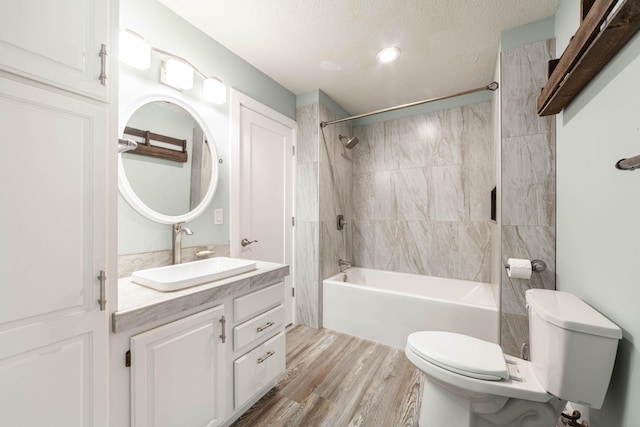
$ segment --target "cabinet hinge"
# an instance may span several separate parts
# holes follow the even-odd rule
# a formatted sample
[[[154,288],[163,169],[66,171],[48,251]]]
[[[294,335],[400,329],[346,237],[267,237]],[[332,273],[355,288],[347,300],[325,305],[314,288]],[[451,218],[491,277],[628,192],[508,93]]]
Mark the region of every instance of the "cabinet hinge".
[[[107,53],[106,46],[105,44],[101,44],[101,48],[99,54],[99,55],[101,59],[101,72],[99,76],[99,81],[100,79],[101,84],[106,86],[107,75],[106,74],[106,69],[107,59],[106,61]]]
[[[131,352],[129,349],[125,354],[125,367],[131,367]]]
[[[292,226],[295,226],[295,217],[292,217]]]
[[[295,156],[296,154],[296,146],[294,146],[296,145],[292,146],[292,156]]]

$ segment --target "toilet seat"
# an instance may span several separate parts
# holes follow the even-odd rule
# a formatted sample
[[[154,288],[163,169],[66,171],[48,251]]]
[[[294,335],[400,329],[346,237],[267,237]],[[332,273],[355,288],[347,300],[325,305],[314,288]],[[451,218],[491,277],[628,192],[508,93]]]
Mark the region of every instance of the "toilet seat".
[[[408,336],[405,354],[409,360],[429,378],[445,384],[478,394],[487,394],[534,401],[539,402],[546,402],[553,398],[537,380],[534,375],[532,362],[506,355],[503,357],[509,361],[509,367],[518,375],[517,379],[508,378],[499,380],[485,380],[454,372],[450,366],[446,368],[427,359],[424,355],[424,347],[420,338],[424,332],[417,332]]]
[[[421,331],[409,335],[407,345],[413,352],[427,361],[442,368],[461,375],[481,380],[494,381],[509,379],[509,371],[502,350],[499,345],[472,337],[455,333],[439,331]]]

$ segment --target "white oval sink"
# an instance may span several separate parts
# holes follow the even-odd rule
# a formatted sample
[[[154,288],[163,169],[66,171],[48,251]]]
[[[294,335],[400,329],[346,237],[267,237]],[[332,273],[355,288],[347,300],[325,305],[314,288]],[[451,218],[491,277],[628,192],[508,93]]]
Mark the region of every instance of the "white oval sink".
[[[136,271],[131,276],[133,282],[161,291],[174,291],[222,279],[253,270],[256,268],[256,261],[235,258],[219,257],[215,257],[209,259],[174,265],[159,267]]]

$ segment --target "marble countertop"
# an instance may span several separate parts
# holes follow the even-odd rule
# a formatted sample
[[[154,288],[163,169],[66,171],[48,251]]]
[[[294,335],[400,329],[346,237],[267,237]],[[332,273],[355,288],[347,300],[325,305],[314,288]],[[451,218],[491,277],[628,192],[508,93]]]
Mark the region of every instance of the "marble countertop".
[[[112,329],[114,333],[118,333],[183,312],[188,311],[199,306],[204,306],[234,295],[238,295],[262,288],[284,278],[289,274],[289,266],[285,265],[258,261],[255,270],[206,284],[171,292],[164,292],[145,287],[132,282],[131,277],[121,278],[118,282],[118,310],[112,314]]]

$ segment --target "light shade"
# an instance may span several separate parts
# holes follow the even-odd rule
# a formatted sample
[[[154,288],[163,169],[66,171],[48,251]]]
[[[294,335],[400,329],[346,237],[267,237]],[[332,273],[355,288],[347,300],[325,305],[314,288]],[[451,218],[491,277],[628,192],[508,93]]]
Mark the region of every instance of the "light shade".
[[[141,70],[145,70],[150,67],[151,59],[151,47],[142,37],[128,30],[124,30],[120,32],[120,48],[119,59],[126,64]]]
[[[161,82],[180,90],[187,90],[193,88],[193,71],[192,67],[185,63],[175,59],[169,59],[166,61],[162,61],[161,70]]]
[[[204,98],[211,102],[218,104],[224,104],[226,101],[226,86],[219,79],[210,77],[203,81],[203,94]]]
[[[398,47],[388,47],[383,49],[379,52],[376,57],[379,63],[389,63],[394,61],[399,58],[401,51]]]

